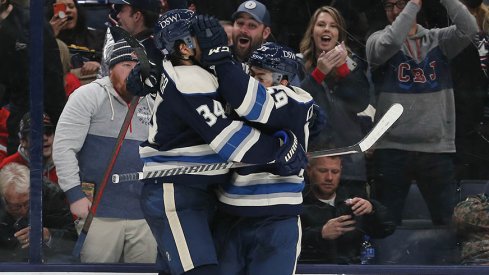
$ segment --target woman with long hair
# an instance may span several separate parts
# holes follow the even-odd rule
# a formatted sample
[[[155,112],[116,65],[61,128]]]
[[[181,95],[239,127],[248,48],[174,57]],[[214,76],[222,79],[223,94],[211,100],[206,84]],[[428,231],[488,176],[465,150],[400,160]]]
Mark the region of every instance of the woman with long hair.
[[[316,137],[310,140],[310,149],[319,149],[330,143],[340,146],[347,146],[358,142],[363,137],[362,126],[362,121],[357,114],[365,110],[369,104],[369,83],[365,75],[366,65],[362,60],[349,52],[346,43],[347,34],[345,20],[336,8],[329,6],[322,6],[316,10],[311,18],[303,38],[300,44],[300,51],[303,57],[303,63],[307,74],[301,82],[301,87],[310,93],[316,102],[327,114],[329,126]],[[343,165],[342,185],[349,185],[353,194],[366,196],[366,171],[364,155],[359,154],[344,156]]]

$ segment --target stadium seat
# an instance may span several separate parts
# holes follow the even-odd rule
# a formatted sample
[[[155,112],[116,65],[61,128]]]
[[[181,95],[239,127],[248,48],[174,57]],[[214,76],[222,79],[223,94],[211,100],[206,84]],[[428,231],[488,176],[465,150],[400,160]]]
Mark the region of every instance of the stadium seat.
[[[430,213],[422,195],[416,183],[414,181],[410,187],[409,192],[406,198],[402,216],[403,220],[408,219],[417,219],[415,220],[424,219],[431,219]]]
[[[376,264],[391,264],[414,265],[451,265],[459,263],[460,255],[455,232],[447,226],[433,226],[430,219],[426,220],[411,220],[403,221],[403,226],[398,226],[395,232],[391,235],[383,239],[373,239],[372,242],[376,250],[376,256],[375,260]]]
[[[460,183],[460,199],[459,201],[465,200],[466,197],[470,195],[475,195],[480,193],[484,193],[486,189],[486,187],[489,187],[489,181],[487,180],[461,180]]]

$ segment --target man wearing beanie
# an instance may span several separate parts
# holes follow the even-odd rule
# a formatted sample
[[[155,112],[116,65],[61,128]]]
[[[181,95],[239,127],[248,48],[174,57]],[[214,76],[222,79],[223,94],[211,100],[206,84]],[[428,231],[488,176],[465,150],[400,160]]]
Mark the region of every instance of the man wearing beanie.
[[[93,186],[96,193],[101,181],[129,106],[132,97],[126,89],[126,78],[137,62],[137,56],[127,42],[121,40],[114,43],[113,50],[109,60],[109,75],[81,87],[71,95],[59,120],[54,141],[53,158],[58,171],[59,184],[66,194],[73,214],[80,218],[79,230],[91,207],[90,192]],[[154,263],[156,259],[156,243],[144,218],[140,207],[139,198],[142,185],[138,180],[116,185],[109,182],[106,187],[82,249],[80,258],[83,263]],[[142,98],[139,102],[112,171],[114,173],[127,173],[141,171],[142,165],[138,152],[139,144],[147,138],[152,105],[147,98]]]

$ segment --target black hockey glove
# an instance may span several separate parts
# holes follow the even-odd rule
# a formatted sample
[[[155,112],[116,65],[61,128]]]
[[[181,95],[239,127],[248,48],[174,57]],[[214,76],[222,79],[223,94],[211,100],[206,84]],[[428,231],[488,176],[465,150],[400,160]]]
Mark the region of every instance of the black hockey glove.
[[[159,86],[159,80],[161,76],[160,72],[154,64],[151,64],[151,68],[149,76],[144,79],[141,75],[141,67],[139,62],[130,72],[127,78],[126,87],[129,92],[134,95],[140,96],[144,96],[148,94],[154,94],[158,92]]]
[[[324,110],[318,105],[317,104],[313,104],[313,112],[312,117],[309,124],[309,138],[313,138],[319,135],[321,131],[327,129],[328,121],[327,116]]]
[[[302,146],[298,141],[297,137],[289,130],[281,130],[274,133],[273,137],[278,137],[281,141],[281,146],[276,156],[275,163],[278,174],[282,176],[297,175],[302,175],[307,164],[307,156]]]
[[[206,15],[198,15],[192,26],[195,35],[202,51],[201,63],[205,66],[210,66],[232,61],[232,56],[231,51],[227,44],[227,35],[223,28],[220,24],[218,19],[214,17]]]

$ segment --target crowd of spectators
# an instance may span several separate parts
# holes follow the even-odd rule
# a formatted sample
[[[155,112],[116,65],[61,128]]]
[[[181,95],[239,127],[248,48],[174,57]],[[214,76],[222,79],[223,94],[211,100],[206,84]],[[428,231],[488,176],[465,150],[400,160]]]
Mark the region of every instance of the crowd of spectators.
[[[403,222],[404,203],[411,184],[415,181],[428,205],[433,225],[452,226],[452,216],[456,203],[457,182],[463,179],[489,180],[489,7],[480,0],[393,0],[301,1],[263,0],[264,10],[257,11],[255,1],[109,0],[104,6],[107,12],[106,27],[117,24],[142,43],[149,58],[160,72],[163,56],[154,43],[153,30],[159,15],[170,9],[187,8],[198,13],[216,15],[225,30],[235,59],[243,64],[246,72],[250,54],[268,40],[293,48],[300,60],[300,72],[290,83],[307,91],[324,113],[327,124],[309,143],[309,152],[322,150],[332,145],[343,147],[359,142],[392,103],[402,103],[405,113],[371,152],[340,157],[310,159],[306,172],[302,220],[303,244],[302,261],[346,264],[359,263],[360,247],[364,234],[374,238],[386,238]],[[93,201],[87,198],[81,183],[98,183],[132,96],[124,93],[127,76],[138,60],[125,56],[124,47],[130,47],[105,28],[94,28],[87,23],[91,14],[76,0],[45,0],[44,48],[43,183],[43,247],[47,252],[45,261],[71,261],[68,257]],[[28,244],[28,233],[30,117],[29,112],[29,1],[0,0],[0,189],[0,261],[26,261]],[[156,244],[138,206],[125,213],[129,204],[136,205],[141,195],[141,186],[136,182],[121,187],[111,186],[92,231],[101,233],[86,240],[89,247],[115,245],[102,253],[86,248],[81,262],[155,262]],[[457,206],[453,222],[462,235],[464,264],[487,263],[480,258],[487,253],[473,248],[474,240],[483,240],[486,235],[475,230],[485,226],[487,197],[480,195]],[[137,162],[139,143],[147,139],[152,109],[152,97],[140,101],[128,135],[129,145],[119,153],[127,157],[116,168]],[[130,238],[132,225],[141,234]],[[101,228],[109,225],[113,228],[108,236]],[[140,170],[143,164],[133,164],[130,170]],[[53,162],[53,143],[57,138],[58,142]],[[60,4],[64,6],[62,13],[52,7]],[[135,243],[145,244],[145,248],[135,248]],[[133,256],[144,250],[145,257]],[[476,215],[471,221],[467,214]],[[127,226],[126,219],[135,223]]]

